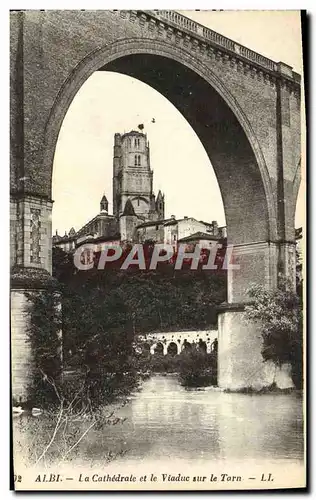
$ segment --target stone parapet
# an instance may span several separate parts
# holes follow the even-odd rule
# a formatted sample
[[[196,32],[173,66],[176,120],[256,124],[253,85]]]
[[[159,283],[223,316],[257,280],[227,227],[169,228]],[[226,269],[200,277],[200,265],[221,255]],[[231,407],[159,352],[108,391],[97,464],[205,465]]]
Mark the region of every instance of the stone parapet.
[[[276,62],[208,28],[192,20],[173,10],[156,10],[152,11],[124,11],[124,19],[130,19],[134,24],[137,19],[143,28],[147,22],[148,28],[151,32],[156,31],[158,36],[166,38],[179,44],[181,40],[183,44],[193,51],[214,55],[218,58],[231,63],[234,66],[240,65],[246,70],[251,67],[255,70],[254,74],[260,79],[264,77],[266,82],[275,83],[276,79],[281,79],[288,84],[289,88],[298,90],[300,83],[300,75],[294,72],[292,67],[282,62]],[[121,14],[121,11],[113,11]]]

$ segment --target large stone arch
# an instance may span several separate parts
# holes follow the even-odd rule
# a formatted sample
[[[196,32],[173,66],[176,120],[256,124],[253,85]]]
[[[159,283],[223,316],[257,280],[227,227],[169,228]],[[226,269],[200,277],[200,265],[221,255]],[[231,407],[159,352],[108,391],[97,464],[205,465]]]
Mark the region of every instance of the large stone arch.
[[[259,255],[266,264],[256,273],[235,272],[235,277],[229,272],[228,279],[228,302],[243,302],[250,281],[265,281],[268,286],[275,286],[277,278],[275,261],[278,260],[277,250],[266,242],[277,241],[277,217],[273,192],[268,170],[258,140],[246,115],[236,99],[221,80],[210,68],[194,58],[190,52],[181,47],[171,47],[167,42],[143,38],[133,38],[120,40],[92,51],[74,67],[62,86],[51,109],[45,128],[43,147],[43,170],[52,172],[54,153],[60,129],[65,115],[74,97],[83,84],[96,70],[109,70],[124,73],[135,77],[150,85],[170,100],[186,118],[199,137],[211,160],[221,190],[225,211],[229,243],[235,245],[235,260],[249,269],[254,266],[248,264],[253,255]],[[178,93],[168,93],[169,83],[168,78],[157,86],[157,72],[170,71],[170,63],[173,71],[177,67],[184,79],[183,85],[192,86],[200,84],[205,96],[209,96],[210,103],[214,102],[216,109],[210,111],[204,119],[196,116],[194,104],[189,109],[184,96],[179,98]],[[156,68],[155,75],[148,75],[148,67]],[[213,123],[206,123],[213,115],[215,110],[215,116]],[[211,126],[211,133],[207,134],[203,128]],[[150,58],[151,64],[144,63],[145,58]],[[225,141],[229,142],[230,152]],[[247,244],[246,255],[243,249]],[[225,137],[230,130],[229,139]],[[256,245],[250,250],[249,245]],[[199,109],[204,107],[200,102]]]
[[[272,186],[267,167],[257,138],[246,115],[236,99],[210,68],[198,61],[185,49],[171,46],[165,42],[149,39],[139,38],[141,39],[124,39],[94,50],[73,68],[72,72],[65,81],[57,96],[50,113],[45,128],[43,146],[43,169],[52,171],[54,154],[59,132],[66,113],[73,99],[85,81],[96,71],[110,67],[115,61],[135,55],[149,54],[158,57],[162,57],[174,61],[193,72],[210,85],[220,96],[228,107],[236,117],[251,146],[258,170],[265,196],[266,210],[268,217],[268,238],[272,240],[276,239],[276,217]],[[215,172],[218,178],[218,169],[213,164]],[[221,183],[219,179],[220,188]]]
[[[278,271],[283,270],[293,277],[294,224],[293,200],[298,190],[300,167],[296,168],[299,151],[299,77],[285,63],[275,63],[222,37],[213,43],[204,37],[204,29],[198,36],[167,21],[159,22],[155,13],[136,11],[120,14],[113,12],[46,12],[17,12],[12,24],[12,133],[12,261],[28,278],[22,282],[19,274],[12,277],[17,296],[21,295],[26,282],[31,287],[37,270],[40,287],[51,269],[51,228],[50,224],[52,168],[57,139],[65,115],[76,93],[94,71],[107,70],[123,73],[142,80],[164,95],[184,116],[198,135],[211,161],[222,193],[230,243],[234,245],[234,260],[241,268],[228,273],[228,305],[219,316],[219,385],[231,388],[263,381],[258,369],[261,359],[257,333],[242,322],[242,307],[248,299],[246,290],[251,283],[262,283],[270,288],[276,286]],[[55,61],[60,44],[65,44],[66,51]],[[85,20],[89,19],[89,30],[84,30]],[[28,228],[34,216],[33,232]]]

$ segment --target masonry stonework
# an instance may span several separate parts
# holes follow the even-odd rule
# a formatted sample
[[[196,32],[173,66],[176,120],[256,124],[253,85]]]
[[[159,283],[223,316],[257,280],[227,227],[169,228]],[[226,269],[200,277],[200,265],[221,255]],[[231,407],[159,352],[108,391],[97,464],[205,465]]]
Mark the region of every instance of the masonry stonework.
[[[52,224],[51,220],[52,202],[42,198],[22,194],[11,198],[11,226],[13,230],[11,234],[11,259],[13,265],[43,269],[51,273],[52,267],[52,253],[51,249],[52,243]]]
[[[115,71],[137,78],[160,92],[183,114],[202,142],[217,176],[225,208],[228,242],[236,247],[235,256],[245,270],[229,276],[230,304],[247,301],[246,283],[264,283],[270,288],[276,287],[280,271],[294,281],[295,243],[294,216],[300,180],[300,76],[284,63],[270,60],[239,44],[172,11],[33,11],[11,12],[11,183],[12,203],[11,222],[14,235],[11,239],[12,264],[51,271],[50,215],[52,171],[55,148],[61,124],[72,100],[86,79],[96,71]],[[243,326],[241,312],[229,312],[220,314],[219,359],[229,356],[227,363],[233,368],[225,372],[238,374],[240,382],[248,380],[251,373],[248,346],[251,341],[253,359],[260,353],[260,343],[253,328]],[[230,388],[235,382],[221,371],[224,363],[220,363],[220,385]]]
[[[219,315],[218,324],[218,346],[220,354],[218,358],[218,386],[232,390],[238,390],[250,387],[258,391],[263,387],[269,387],[274,382],[281,388],[293,388],[294,386],[291,376],[291,371],[289,366],[281,367],[277,367],[272,363],[263,363],[261,353],[259,348],[261,337],[260,327],[256,324],[249,324],[246,319],[243,311],[232,308]]]

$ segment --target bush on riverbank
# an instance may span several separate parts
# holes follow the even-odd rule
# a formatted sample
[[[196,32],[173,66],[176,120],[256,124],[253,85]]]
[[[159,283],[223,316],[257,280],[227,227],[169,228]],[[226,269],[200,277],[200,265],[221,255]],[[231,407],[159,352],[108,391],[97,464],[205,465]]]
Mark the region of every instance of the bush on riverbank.
[[[274,382],[270,385],[265,387],[263,387],[260,389],[256,389],[252,387],[242,387],[238,389],[225,389],[224,391],[225,393],[242,394],[254,394],[258,395],[273,394],[277,393],[278,394],[290,394],[296,391],[296,389],[294,388],[279,388]]]
[[[133,333],[131,329],[124,328],[126,319],[124,304],[116,299],[117,313],[115,319],[111,318],[110,311],[113,306],[112,302],[116,297],[106,297],[100,289],[81,286],[75,291],[64,287],[61,294],[55,290],[48,290],[29,294],[30,321],[28,329],[28,335],[34,360],[31,381],[29,388],[29,401],[38,406],[59,405],[61,397],[66,405],[77,395],[77,405],[96,407],[126,396],[137,386],[139,379],[133,361]],[[75,381],[61,375],[62,371],[71,369],[76,375]],[[58,335],[62,329],[63,334],[62,338]],[[59,305],[62,297],[62,309]]]
[[[58,399],[59,391],[57,387],[61,379],[62,370],[61,355],[61,341],[60,334],[62,326],[62,318],[60,306],[60,296],[57,289],[53,288],[45,291],[31,292],[26,295],[29,302],[30,319],[27,332],[32,354],[32,361],[30,377],[28,389],[28,399],[27,403],[32,406],[37,406],[54,405],[59,403]]]
[[[203,387],[213,385],[217,385],[217,352],[208,353],[193,347],[191,349],[185,350],[180,354],[179,373],[179,380],[182,385],[188,387]]]
[[[246,316],[248,320],[256,322],[261,326],[262,344],[261,354],[265,361],[271,360],[275,365],[280,366],[285,363],[291,363],[293,383],[297,389],[301,389],[303,385],[303,326],[302,297],[292,290],[291,284],[286,278],[281,278],[277,290],[266,290],[263,286],[257,285],[250,288],[248,292],[253,303],[246,307]]]
[[[163,355],[153,354],[143,354],[135,355],[135,365],[140,373],[145,373],[149,375],[156,373],[172,373],[177,374],[181,385],[188,387],[203,387],[217,384],[217,352],[207,353],[203,350],[198,348],[198,346],[192,345],[191,348],[185,349],[179,354],[173,356],[170,354]]]

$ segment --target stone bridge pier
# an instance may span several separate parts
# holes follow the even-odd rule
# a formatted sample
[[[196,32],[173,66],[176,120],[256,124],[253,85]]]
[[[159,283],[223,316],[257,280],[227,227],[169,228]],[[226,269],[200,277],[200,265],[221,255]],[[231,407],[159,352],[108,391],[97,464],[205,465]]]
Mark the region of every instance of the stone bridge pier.
[[[287,64],[269,59],[173,11],[79,11],[11,11],[11,167],[11,228],[13,385],[13,393],[19,398],[25,389],[24,375],[29,365],[29,355],[26,351],[24,289],[43,286],[51,274],[51,190],[54,153],[61,125],[71,102],[85,81],[96,71],[113,71],[137,78],[161,93],[179,110],[198,136],[208,155],[217,177],[224,205],[229,245],[233,245],[233,262],[240,267],[228,273],[228,300],[218,317],[219,383],[220,387],[233,389],[247,385],[260,387],[268,382],[260,353],[261,346],[259,329],[244,322],[243,309],[248,300],[247,289],[251,284],[261,283],[271,290],[277,286],[280,273],[286,274],[295,284],[295,240],[294,221],[296,202],[300,181],[300,76]]]

